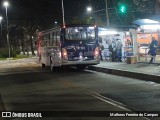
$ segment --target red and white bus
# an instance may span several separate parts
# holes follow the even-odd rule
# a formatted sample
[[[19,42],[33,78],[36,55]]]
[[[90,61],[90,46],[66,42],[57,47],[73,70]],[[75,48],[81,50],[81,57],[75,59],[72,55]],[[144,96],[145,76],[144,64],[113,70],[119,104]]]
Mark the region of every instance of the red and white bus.
[[[85,69],[86,66],[99,64],[100,61],[99,56],[98,37],[98,30],[97,26],[91,25],[65,25],[67,26],[57,27],[46,31],[42,31],[38,33],[37,44],[37,51],[39,59],[39,61],[42,67],[49,66],[53,72],[54,68],[66,66],[74,66],[78,68],[79,69]]]

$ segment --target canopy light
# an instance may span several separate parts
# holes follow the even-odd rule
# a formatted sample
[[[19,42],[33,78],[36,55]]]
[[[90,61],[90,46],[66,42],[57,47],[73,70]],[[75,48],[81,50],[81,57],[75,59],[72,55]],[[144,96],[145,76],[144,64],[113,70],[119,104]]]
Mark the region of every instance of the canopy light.
[[[140,28],[143,29],[160,29],[160,25],[141,25]]]

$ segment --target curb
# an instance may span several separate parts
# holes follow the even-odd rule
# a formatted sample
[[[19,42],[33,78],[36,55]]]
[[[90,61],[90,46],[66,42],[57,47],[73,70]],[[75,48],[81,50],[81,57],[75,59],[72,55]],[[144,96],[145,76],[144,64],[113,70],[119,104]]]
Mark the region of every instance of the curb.
[[[95,66],[88,66],[88,70],[91,70],[99,72],[103,72],[104,73],[116,75],[126,77],[138,79],[146,81],[150,81],[158,83],[160,83],[160,76],[150,74],[140,73],[139,73],[128,71],[115,69],[103,68]]]

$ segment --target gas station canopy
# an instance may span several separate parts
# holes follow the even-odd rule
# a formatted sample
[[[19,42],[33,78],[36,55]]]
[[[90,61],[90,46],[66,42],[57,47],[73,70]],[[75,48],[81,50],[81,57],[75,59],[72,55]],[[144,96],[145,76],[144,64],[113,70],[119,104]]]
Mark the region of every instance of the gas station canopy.
[[[145,30],[143,29],[152,30],[156,30],[160,29],[160,22],[156,20],[150,19],[141,19],[133,21],[133,24],[137,26],[139,26],[139,28]]]
[[[141,26],[142,25],[159,25],[160,23],[160,22],[154,20],[148,19],[141,19],[133,21],[133,24]]]

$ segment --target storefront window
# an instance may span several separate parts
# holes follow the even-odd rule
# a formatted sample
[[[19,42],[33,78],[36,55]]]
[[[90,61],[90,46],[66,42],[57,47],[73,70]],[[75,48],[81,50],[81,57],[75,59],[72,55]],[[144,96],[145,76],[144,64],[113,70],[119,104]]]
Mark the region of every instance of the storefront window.
[[[141,62],[147,62],[147,64],[150,60],[152,56],[149,54],[150,46],[152,39],[152,37],[155,37],[156,41],[157,39],[158,44],[156,52],[156,57],[155,57],[153,62],[158,63],[160,63],[160,35],[157,33],[138,33],[137,36],[138,52],[138,58],[140,59],[137,59]]]

